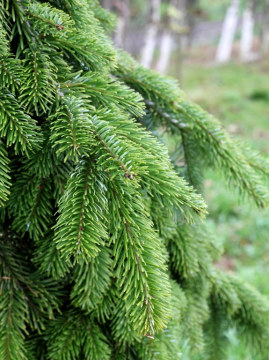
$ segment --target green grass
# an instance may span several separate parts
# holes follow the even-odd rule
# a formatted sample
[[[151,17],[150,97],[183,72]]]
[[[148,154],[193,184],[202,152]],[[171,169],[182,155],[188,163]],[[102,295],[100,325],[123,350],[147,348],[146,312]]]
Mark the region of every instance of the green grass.
[[[206,68],[195,65],[188,65],[184,68],[182,85],[188,97],[219,118],[223,124],[233,136],[238,136],[253,147],[265,154],[269,154],[269,84],[268,77],[269,69],[261,63],[249,66],[234,64],[216,68]],[[222,243],[225,252],[217,265],[225,270],[234,272],[240,277],[260,290],[265,296],[269,296],[269,284],[268,280],[269,268],[269,210],[262,211],[256,208],[254,204],[248,201],[240,201],[235,192],[227,188],[225,179],[213,171],[207,171],[205,181],[205,195],[209,208],[209,216],[208,220],[212,229],[217,235],[218,240]],[[227,335],[231,341],[228,349],[227,360],[264,360],[257,354],[254,358],[236,336],[236,332],[232,331]]]
[[[182,86],[190,98],[218,117],[232,134],[240,137],[246,140],[254,147],[264,152],[269,153],[269,84],[268,78],[269,66],[258,64],[247,66],[235,65],[211,68],[206,68],[195,65],[185,67],[183,73]]]

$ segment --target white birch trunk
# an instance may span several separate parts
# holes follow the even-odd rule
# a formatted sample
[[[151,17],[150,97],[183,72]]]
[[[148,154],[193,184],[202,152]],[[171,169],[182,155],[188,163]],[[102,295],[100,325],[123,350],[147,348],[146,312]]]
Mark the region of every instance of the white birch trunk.
[[[117,12],[117,26],[116,31],[114,37],[114,41],[117,47],[121,48],[125,48],[125,43],[127,26],[129,22],[130,14],[130,0],[121,0],[119,1],[118,1],[113,4],[114,8]]]
[[[241,34],[240,51],[240,56],[242,61],[247,61],[251,60],[255,57],[253,53],[252,52],[253,36],[254,26],[254,20],[252,8],[251,4],[247,4],[245,9],[243,13],[242,22]]]
[[[269,21],[269,16],[266,17],[266,22],[264,24],[263,31],[262,29],[261,42],[261,53],[263,56],[268,55],[269,51],[269,25],[268,27]]]
[[[269,50],[269,0],[265,0],[263,8],[263,13],[261,27],[260,41],[261,43],[261,55],[264,56],[268,54]]]
[[[165,30],[162,36],[160,44],[160,54],[159,59],[156,66],[156,70],[161,73],[165,73],[169,65],[172,51],[173,47],[173,38],[172,34],[170,30]]]
[[[125,32],[126,24],[126,20],[124,17],[120,16],[118,16],[117,22],[117,26],[114,38],[114,41],[118,48],[124,48]]]
[[[154,55],[154,50],[155,50],[158,31],[158,27],[160,20],[160,5],[161,1],[159,0],[152,0],[151,3],[151,18],[149,26],[147,28],[145,36],[145,40],[141,53],[141,57],[140,61],[142,65],[146,67],[150,67],[152,63]]]
[[[216,60],[219,63],[224,63],[229,61],[231,57],[233,42],[237,26],[238,20],[239,4],[239,0],[232,0],[230,6],[227,11],[223,25],[222,30],[220,41],[217,49]]]

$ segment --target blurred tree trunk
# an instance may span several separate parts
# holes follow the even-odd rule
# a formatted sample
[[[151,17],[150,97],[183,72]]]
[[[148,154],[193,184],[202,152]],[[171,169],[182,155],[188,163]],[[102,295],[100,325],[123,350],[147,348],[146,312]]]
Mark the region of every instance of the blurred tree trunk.
[[[269,0],[264,0],[262,8],[262,17],[260,25],[260,39],[261,55],[264,56],[268,54],[269,52]]]
[[[161,73],[166,73],[167,69],[169,65],[172,51],[173,47],[173,35],[170,29],[168,28],[164,29],[162,35],[160,43],[160,49],[159,47],[160,54],[159,59],[156,66],[157,71]]]
[[[253,8],[254,4],[253,1],[248,1],[244,10],[242,18],[241,36],[240,49],[240,56],[242,61],[249,61],[254,59],[255,57],[252,50],[253,41],[254,23]]]
[[[166,73],[169,66],[170,61],[174,43],[174,31],[178,32],[178,28],[180,28],[180,24],[179,24],[186,13],[186,5],[185,0],[170,0],[168,6],[168,12],[165,18],[163,30],[162,35],[160,41],[160,53],[158,61],[156,66],[157,71],[161,73]],[[182,39],[178,38],[177,45],[179,50],[181,46],[181,40]]]
[[[195,23],[195,13],[196,15],[198,11],[199,13],[198,6],[199,0],[186,0],[186,25],[188,26],[189,30],[189,34],[187,39],[187,43],[188,47],[190,47],[192,43],[192,36],[193,30]]]
[[[125,39],[127,31],[126,32],[130,17],[130,0],[124,0],[120,1],[115,1],[114,6],[116,8],[118,19],[117,24],[117,28],[115,34],[114,40],[117,47],[124,48],[125,46]]]
[[[216,60],[219,63],[223,63],[229,61],[231,57],[233,42],[237,26],[238,20],[239,4],[239,0],[231,0],[231,3],[227,11],[223,24],[221,36],[219,44],[217,49]]]
[[[145,39],[145,40],[141,53],[141,61],[140,59],[141,64],[147,67],[150,67],[152,63],[154,55],[154,49],[155,51],[157,37],[160,21],[160,8],[161,0],[151,0],[149,5],[150,7],[150,17],[149,24],[146,30]]]
[[[125,46],[125,42],[127,30],[127,27],[130,20],[130,0],[102,0],[101,3],[103,7],[107,9],[116,13],[117,17],[117,27],[115,31],[114,37],[114,41],[117,47],[122,48],[126,47]]]

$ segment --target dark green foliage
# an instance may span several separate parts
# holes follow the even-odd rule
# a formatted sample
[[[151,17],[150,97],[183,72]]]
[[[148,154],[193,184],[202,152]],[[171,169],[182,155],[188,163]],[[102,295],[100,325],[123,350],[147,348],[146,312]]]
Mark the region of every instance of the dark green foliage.
[[[93,158],[89,158],[80,160],[75,169],[71,174],[66,186],[64,194],[59,205],[59,216],[55,226],[55,235],[54,240],[63,257],[67,259],[73,257],[75,262],[80,262],[81,260],[88,261],[96,256],[103,246],[108,237],[106,229],[106,216],[108,211],[107,204],[107,200],[105,196],[105,186],[103,177],[98,174],[95,167]]]
[[[70,297],[74,306],[81,308],[89,313],[93,309],[100,304],[105,294],[109,287],[111,280],[111,255],[109,249],[103,248],[94,259],[90,262],[86,262],[75,265],[73,274],[73,278],[74,284]]]
[[[1,326],[0,333],[0,355],[2,359],[28,359],[26,346],[24,344],[24,340],[30,329],[35,331],[40,335],[45,329],[45,324],[54,319],[54,313],[59,311],[59,299],[62,295],[54,280],[45,278],[36,272],[25,259],[25,255],[17,255],[20,250],[17,246],[9,244],[8,239],[4,238],[1,240],[0,261],[0,271],[1,279],[0,292],[1,296],[0,309],[0,322]]]
[[[200,194],[203,190],[203,169],[212,166],[223,172],[229,182],[243,194],[247,194],[260,206],[268,205],[268,193],[264,181],[268,175],[268,162],[242,144],[232,141],[219,122],[195,105],[188,102],[175,81],[143,68],[126,54],[115,50],[106,34],[112,28],[113,18],[94,0],[52,0],[48,2],[29,0],[1,0],[0,5],[0,176],[1,225],[0,230],[0,360],[10,360],[149,359],[179,359],[185,342],[205,359],[219,359],[225,352],[225,332],[232,326],[258,351],[268,353],[268,303],[261,295],[228,274],[218,272],[213,264],[220,254],[214,239],[200,219],[206,216],[206,206]],[[169,154],[161,136],[163,129],[178,143],[173,154]]]
[[[100,359],[109,360],[110,358],[111,351],[108,344],[108,340],[102,332],[99,326],[95,323],[91,316],[88,316],[79,311],[73,310],[69,310],[63,315],[59,316],[55,320],[54,326],[50,329],[48,329],[47,344],[48,342],[48,351],[50,359],[61,359],[65,360],[82,358],[87,359],[99,360]]]
[[[0,144],[0,176],[1,174],[0,181],[0,201],[1,207],[7,199],[10,192],[9,190],[10,184],[10,176],[9,174],[10,170],[8,164],[9,166],[9,160],[7,156],[8,156],[6,149],[2,142]]]
[[[14,149],[16,154],[20,152],[28,155],[30,150],[34,150],[37,146],[38,142],[42,142],[42,137],[38,135],[38,128],[35,120],[31,118],[28,114],[24,112],[22,106],[18,102],[14,95],[8,89],[1,88],[0,101],[0,106],[1,124],[0,133],[2,138],[5,138],[7,146],[14,145]]]

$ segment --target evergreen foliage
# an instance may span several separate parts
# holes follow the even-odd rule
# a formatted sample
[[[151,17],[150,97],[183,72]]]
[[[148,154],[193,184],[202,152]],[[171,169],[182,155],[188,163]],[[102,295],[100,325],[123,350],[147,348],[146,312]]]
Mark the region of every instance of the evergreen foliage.
[[[200,194],[203,190],[203,169],[208,166],[218,168],[234,187],[263,207],[268,204],[268,163],[248,148],[232,140],[217,120],[187,100],[175,81],[143,68],[125,53],[115,50],[106,32],[113,27],[113,18],[94,0],[0,0],[0,204],[1,208],[0,253],[0,360],[47,359],[55,360],[158,359],[180,359],[183,343],[187,341],[193,352],[198,352],[202,359],[222,359],[225,354],[225,331],[235,326],[253,350],[269,355],[269,304],[260,294],[231,275],[219,272],[213,264],[221,252],[201,219],[206,216],[206,206]],[[169,154],[160,134],[165,129],[178,143],[177,152]]]

